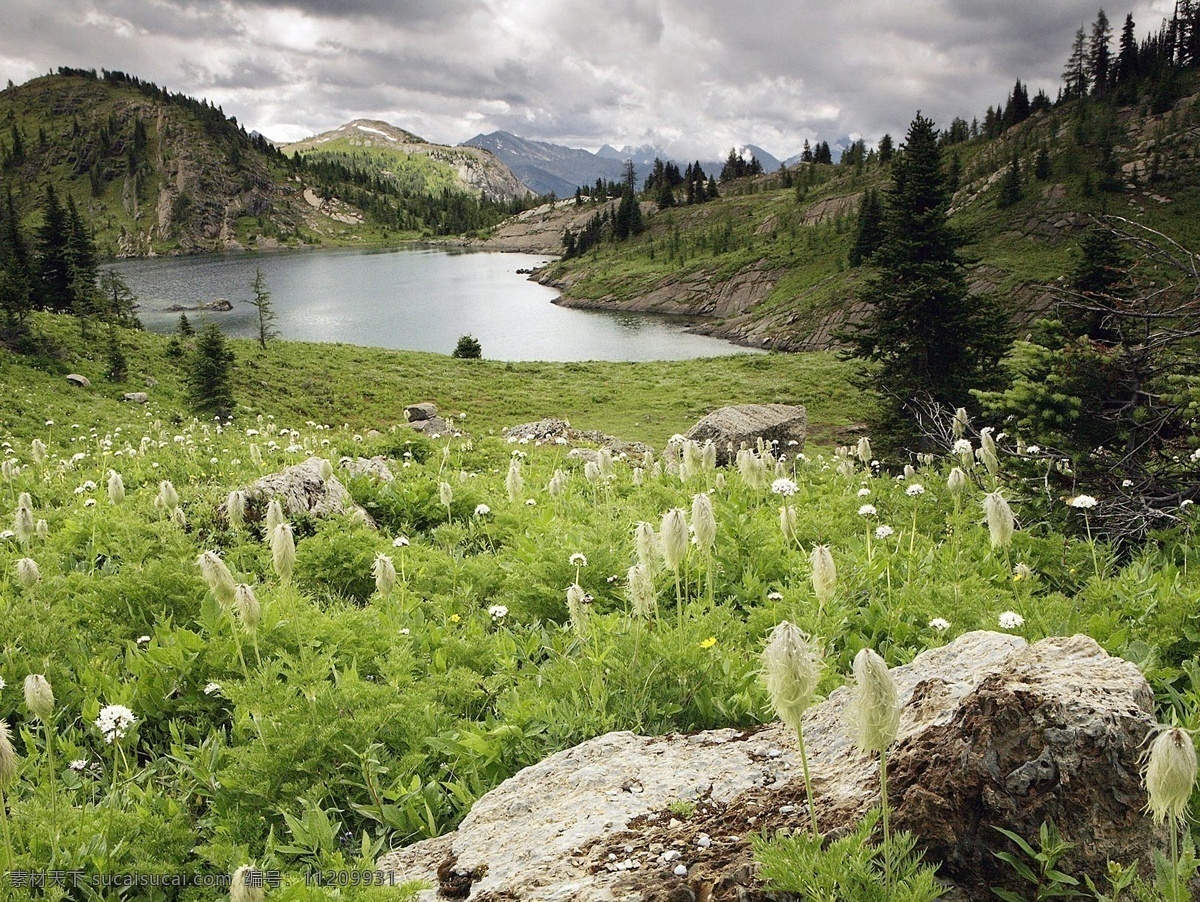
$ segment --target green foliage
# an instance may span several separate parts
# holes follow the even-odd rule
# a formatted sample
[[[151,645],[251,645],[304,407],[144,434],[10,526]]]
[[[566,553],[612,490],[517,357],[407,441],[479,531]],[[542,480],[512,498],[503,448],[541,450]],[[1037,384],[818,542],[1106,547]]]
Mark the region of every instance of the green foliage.
[[[995,829],[1006,837],[1019,849],[1020,855],[1006,851],[992,853],[999,859],[1011,866],[1020,879],[1029,885],[1032,898],[1038,902],[1047,899],[1079,897],[1083,894],[1077,889],[1080,881],[1058,869],[1058,862],[1074,845],[1060,836],[1053,822],[1043,822],[1039,828],[1038,848],[1034,849],[1026,840],[1009,830],[996,826]],[[1026,896],[1007,889],[993,887],[992,892],[1006,902],[1023,902]]]
[[[936,867],[924,863],[921,853],[916,852],[916,839],[907,832],[893,833],[889,848],[877,845],[871,840],[881,813],[876,809],[868,813],[852,832],[831,841],[805,833],[773,838],[751,837],[761,879],[773,890],[798,894],[801,899],[906,902],[922,902],[939,898],[943,891],[936,878]],[[885,870],[890,871],[890,883],[885,883]],[[891,857],[885,869],[885,856]]]
[[[261,349],[265,351],[268,341],[277,338],[279,334],[275,324],[277,317],[271,302],[271,294],[266,285],[266,281],[259,267],[255,275],[252,285],[254,296],[248,303],[255,308],[255,314],[257,321],[257,340]]]
[[[196,409],[212,417],[226,418],[232,411],[234,402],[231,375],[235,355],[228,347],[219,326],[210,321],[200,332],[190,359],[187,380],[191,400]]]
[[[469,333],[460,337],[451,356],[455,358],[464,359],[480,359],[482,356],[482,348],[480,342]]]

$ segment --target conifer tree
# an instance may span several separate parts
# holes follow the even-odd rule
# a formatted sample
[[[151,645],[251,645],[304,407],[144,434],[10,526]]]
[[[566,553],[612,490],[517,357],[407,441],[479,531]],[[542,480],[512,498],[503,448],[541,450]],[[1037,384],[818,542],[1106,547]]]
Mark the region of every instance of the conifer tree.
[[[1002,208],[1012,206],[1020,200],[1022,191],[1022,182],[1019,158],[1018,154],[1014,152],[1011,159],[1010,165],[1000,182],[999,193],[997,205]]]
[[[1111,30],[1106,14],[1101,8],[1093,25],[1087,55],[1087,66],[1093,94],[1098,97],[1106,94],[1109,84],[1111,61],[1111,52],[1110,48]]]
[[[886,199],[883,240],[872,261],[878,270],[859,297],[868,308],[862,320],[840,334],[851,346],[850,355],[875,364],[859,385],[879,395],[879,405],[870,416],[871,436],[888,455],[923,450],[925,443],[914,421],[915,404],[929,402],[955,407],[967,404],[969,389],[986,385],[1007,345],[1006,328],[993,302],[969,296],[963,265],[958,252],[963,240],[947,221],[950,193],[942,167],[935,124],[918,113],[911,125],[904,148],[893,167],[891,184]]]
[[[1064,84],[1063,98],[1068,100],[1073,98],[1085,96],[1088,90],[1087,49],[1084,29],[1081,25],[1075,36],[1070,57],[1064,69],[1062,77]]]
[[[12,196],[9,190],[4,208],[0,213],[4,218],[0,222],[0,309],[3,313],[3,336],[10,341],[17,340],[27,335],[29,314],[32,307],[32,291],[29,252],[26,241],[21,231]]]
[[[884,236],[883,223],[883,207],[877,190],[872,188],[865,192],[860,206],[855,241],[849,253],[849,263],[851,267],[858,267],[871,258],[882,242]]]
[[[255,296],[248,303],[255,308],[257,323],[257,338],[261,349],[266,350],[267,342],[278,337],[278,330],[274,327],[277,317],[271,302],[271,294],[267,287],[265,278],[262,273],[260,268],[256,268],[256,274],[251,286]]]
[[[43,222],[36,232],[40,299],[43,306],[54,312],[69,312],[73,306],[72,280],[70,254],[68,247],[70,239],[70,227],[65,210],[59,201],[52,184],[47,186],[44,199]]]
[[[224,418],[231,414],[234,403],[231,381],[234,354],[227,346],[224,335],[216,323],[208,322],[197,336],[195,351],[191,354],[190,369],[186,376],[190,399],[195,407],[205,414]]]

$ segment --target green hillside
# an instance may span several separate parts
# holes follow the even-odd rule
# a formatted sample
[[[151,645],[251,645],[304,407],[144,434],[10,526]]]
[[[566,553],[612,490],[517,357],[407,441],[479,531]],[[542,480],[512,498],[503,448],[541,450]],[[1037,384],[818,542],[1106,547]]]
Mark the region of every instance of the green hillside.
[[[664,208],[643,199],[644,233],[621,242],[603,240],[582,255],[546,267],[542,279],[563,289],[569,304],[607,308],[644,309],[709,316],[713,332],[752,344],[790,350],[828,347],[831,328],[850,315],[866,268],[852,268],[847,263],[864,191],[887,188],[892,167],[871,154],[860,165],[799,164],[790,170],[721,183],[721,197],[702,204]],[[943,123],[944,167],[958,175],[951,222],[970,239],[966,251],[973,290],[995,292],[1019,321],[1047,305],[1046,285],[1067,273],[1089,214],[1112,213],[1158,229],[1189,247],[1200,246],[1200,162],[1196,133],[1200,120],[1200,75],[1187,71],[1177,77],[1176,98],[1158,113],[1150,96],[1135,103],[1088,99],[1070,101],[1035,113],[994,138],[959,136]],[[1015,158],[1020,174],[1020,197],[1006,205],[1000,189]],[[1049,169],[1038,174],[1038,155],[1045,148]],[[566,222],[579,214],[568,206],[561,214]]]

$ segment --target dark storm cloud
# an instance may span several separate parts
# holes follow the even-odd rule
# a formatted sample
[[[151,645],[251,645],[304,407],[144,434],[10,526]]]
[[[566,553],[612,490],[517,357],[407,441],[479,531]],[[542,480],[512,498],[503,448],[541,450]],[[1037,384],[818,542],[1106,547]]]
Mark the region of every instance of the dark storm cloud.
[[[24,80],[62,65],[119,69],[217,103],[248,126],[280,139],[297,139],[360,116],[385,119],[433,140],[451,143],[495,129],[576,146],[652,142],[687,157],[721,155],[731,146],[755,142],[781,157],[798,151],[803,141],[859,134],[873,141],[885,132],[901,137],[917,108],[944,125],[955,115],[970,119],[1005,99],[1016,79],[1054,94],[1076,29],[1094,20],[1097,0],[907,0],[822,0],[574,0],[107,0],[8,0],[0,43],[0,79]],[[1140,0],[1133,8],[1140,38],[1170,12],[1170,0]],[[1115,33],[1126,11],[1109,9]]]

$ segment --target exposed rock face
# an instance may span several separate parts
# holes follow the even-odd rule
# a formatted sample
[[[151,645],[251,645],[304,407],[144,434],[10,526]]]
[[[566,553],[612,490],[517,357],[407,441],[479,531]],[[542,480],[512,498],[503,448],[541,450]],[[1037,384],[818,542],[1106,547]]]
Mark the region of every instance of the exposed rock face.
[[[90,380],[86,377],[80,374],[73,373],[65,376],[66,381],[67,381],[73,385],[81,387],[90,387]]]
[[[415,404],[409,405],[405,408],[405,417],[410,423],[420,421],[429,420],[438,415],[438,407],[432,402],[423,402]]]
[[[642,442],[629,442],[596,430],[575,430],[566,420],[550,417],[534,422],[518,425],[505,430],[504,434],[509,443],[575,445],[580,443],[593,444],[619,454],[640,457],[652,448]],[[584,460],[595,460],[595,452],[588,453],[588,449],[576,449],[572,455]]]
[[[933,860],[945,862],[941,874],[964,890],[967,898],[987,898],[989,885],[1012,885],[1013,873],[991,855],[1007,846],[996,825],[1035,839],[1041,821],[1052,818],[1075,847],[1061,866],[1069,873],[1100,876],[1108,860],[1143,863],[1165,837],[1142,812],[1145,802],[1137,767],[1139,746],[1153,725],[1151,691],[1135,665],[1108,655],[1088,637],[1052,638],[1033,645],[1007,634],[976,631],[894,670],[903,709],[898,739],[889,753],[889,789],[895,825],[915,832]],[[650,739],[623,732],[601,736],[524,770],[479,800],[455,833],[387,854],[378,865],[400,879],[429,881],[426,901],[454,896],[482,900],[585,900],[766,899],[768,894],[755,881],[747,832],[807,828],[804,792],[792,736],[779,723],[757,731],[723,730]],[[825,834],[843,830],[878,802],[878,760],[853,748],[845,719],[849,690],[843,687],[810,711],[804,723],[820,826]],[[695,815],[681,820],[667,806],[678,801],[695,802]]]
[[[395,478],[385,458],[380,456],[369,458],[359,458],[343,457],[339,460],[339,466],[352,475],[366,475],[382,482],[392,482]]]
[[[351,513],[373,527],[373,521],[364,509],[355,504],[349,493],[336,477],[323,479],[320,472],[323,459],[315,456],[301,463],[261,478],[244,488],[246,495],[246,518],[252,522],[263,519],[269,500],[278,499],[287,517],[305,516],[320,517]],[[224,504],[219,510],[224,514]]]
[[[127,392],[123,394],[122,401],[141,404],[148,403],[149,399],[148,393],[144,392]]]
[[[803,450],[807,432],[807,416],[805,407],[779,404],[753,404],[720,408],[704,417],[688,431],[685,437],[702,444],[711,440],[717,449],[718,462],[728,464],[742,444],[753,447],[760,438],[767,443],[776,442],[780,452],[793,455]]]

